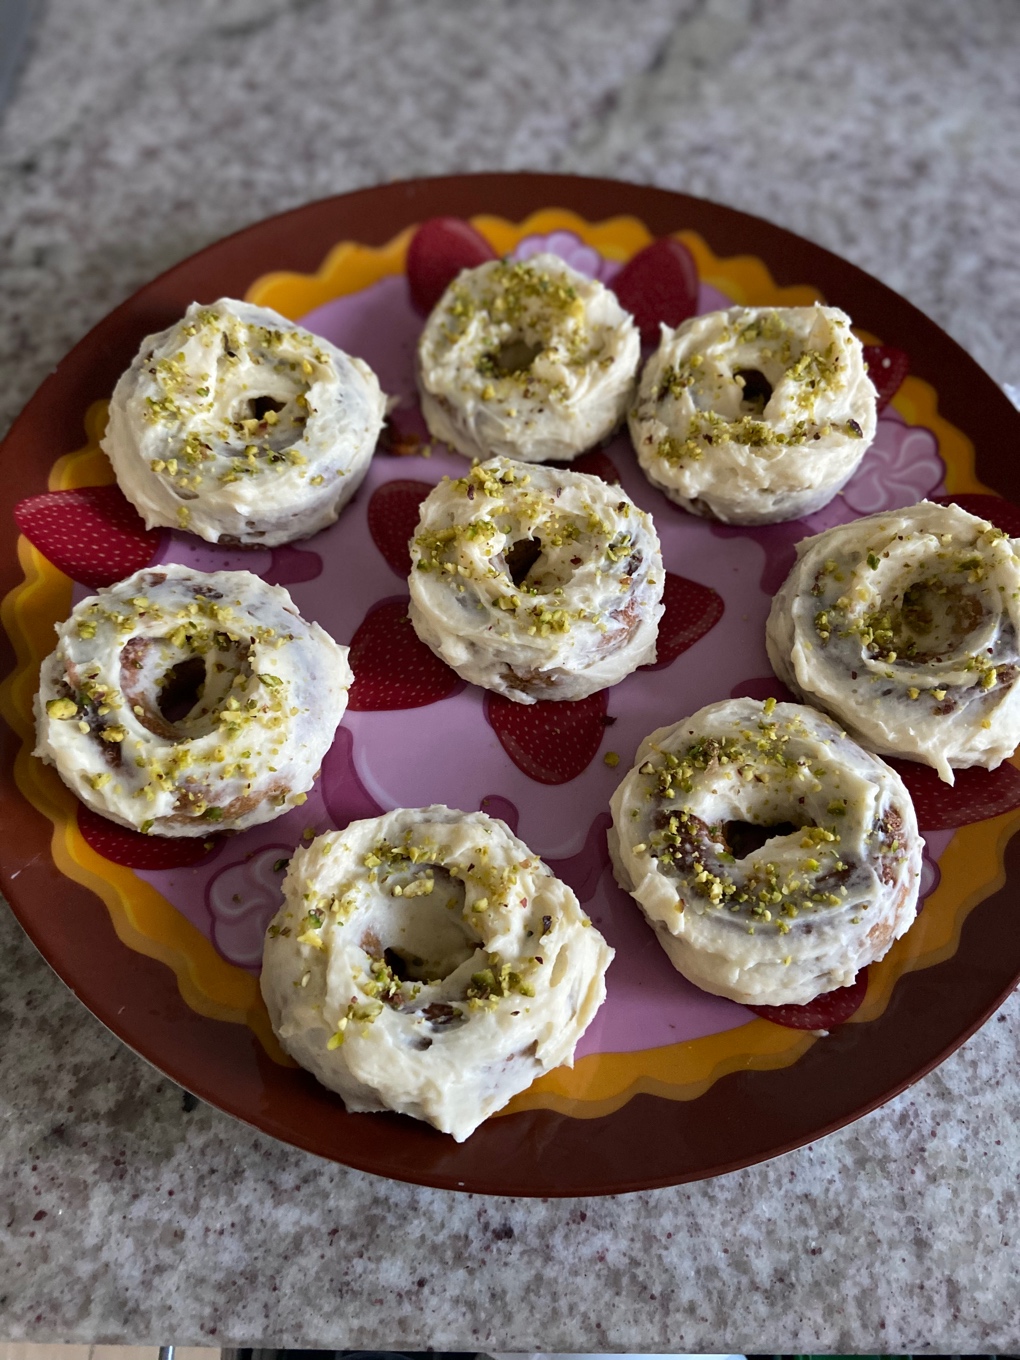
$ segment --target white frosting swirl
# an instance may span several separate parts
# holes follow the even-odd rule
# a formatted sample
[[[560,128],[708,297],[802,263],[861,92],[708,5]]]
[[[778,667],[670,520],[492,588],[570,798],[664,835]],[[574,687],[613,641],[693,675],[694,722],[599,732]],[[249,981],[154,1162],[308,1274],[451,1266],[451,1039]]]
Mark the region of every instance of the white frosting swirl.
[[[613,796],[610,843],[617,880],[638,902],[675,967],[699,988],[747,1004],[803,1004],[823,993],[850,984],[861,967],[882,957],[915,918],[923,847],[909,795],[895,771],[848,739],[827,717],[798,705],[740,699],[710,705],[679,723],[653,733],[640,745],[634,766]],[[749,840],[756,827],[775,832],[761,845],[762,833]]]
[[[763,524],[793,519],[812,513],[827,503],[853,474],[874,437],[877,425],[876,393],[867,375],[862,346],[850,330],[850,318],[837,308],[817,306],[794,308],[733,308],[692,318],[673,332],[663,327],[660,347],[646,365],[628,425],[640,464],[651,482],[688,511],[732,524]]]
[[[799,543],[797,563],[774,600],[767,625],[766,644],[775,673],[801,697],[835,715],[864,745],[882,754],[896,754],[934,766],[944,781],[953,783],[953,767],[997,767],[1020,743],[1020,545],[995,527],[958,507],[923,501],[914,506],[870,516],[831,529]]]
[[[572,1065],[575,1046],[605,997],[604,975],[614,953],[583,914],[573,893],[501,822],[480,813],[467,814],[436,805],[352,823],[343,831],[324,835],[294,855],[284,884],[285,902],[267,931],[261,985],[274,1029],[287,1051],[355,1111],[393,1110],[424,1120],[461,1141],[538,1076],[559,1065]]]
[[[418,376],[423,412],[431,434],[465,456],[482,459],[499,455],[526,461],[571,460],[610,434],[625,415],[640,357],[640,338],[632,319],[610,290],[550,254],[540,254],[523,261],[494,261],[459,274],[428,319],[418,347]]]
[[[541,699],[576,700],[614,684],[640,665],[653,661],[665,577],[653,520],[619,488],[588,474],[525,465],[497,457],[475,467],[459,480],[444,479],[425,500],[412,547],[410,618],[420,638],[462,677],[524,704]]]
[[[35,754],[54,766],[65,783],[84,803],[121,825],[166,836],[197,836],[261,824],[304,802],[345,709],[352,676],[346,654],[319,626],[302,620],[287,592],[245,572],[202,573],[174,564],[144,570],[80,602],[68,621],[58,627],[58,647],[43,664],[36,710],[38,743]]]
[[[306,537],[333,523],[364,477],[385,418],[386,400],[370,367],[271,310],[225,298],[210,305],[192,304],[180,322],[147,338],[114,390],[103,448],[111,459],[120,487],[150,527],[185,528],[211,542],[228,541],[270,547]]]

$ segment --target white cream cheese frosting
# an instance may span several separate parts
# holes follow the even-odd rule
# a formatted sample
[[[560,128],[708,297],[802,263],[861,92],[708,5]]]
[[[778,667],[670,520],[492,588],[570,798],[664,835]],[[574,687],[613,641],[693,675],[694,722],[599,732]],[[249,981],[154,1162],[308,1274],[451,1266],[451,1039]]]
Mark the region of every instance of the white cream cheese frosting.
[[[574,894],[500,820],[434,805],[352,823],[345,830],[321,836],[293,856],[284,885],[285,902],[267,932],[261,985],[274,1030],[287,1052],[356,1112],[391,1110],[420,1119],[461,1141],[542,1073],[573,1062],[575,1046],[605,998],[604,975],[614,953],[583,914]]]
[[[211,542],[226,541],[270,547],[306,537],[333,523],[366,474],[386,413],[386,400],[370,367],[269,309],[224,297],[211,305],[191,304],[181,322],[147,338],[114,390],[103,447],[112,462],[119,485],[149,527],[184,528]]]
[[[81,602],[58,629],[58,646],[43,664],[36,706],[37,756],[54,765],[63,781],[89,807],[123,826],[164,836],[201,836],[216,830],[239,830],[268,821],[304,802],[345,709],[352,676],[346,652],[316,624],[303,621],[287,592],[245,572],[203,573],[173,564],[143,570]]]
[[[859,968],[882,957],[915,919],[923,849],[911,800],[899,776],[880,759],[857,746],[827,717],[801,705],[738,699],[709,705],[682,721],[653,733],[640,745],[635,763],[613,796],[610,844],[617,881],[634,896],[677,970],[702,989],[747,1004],[804,1004],[820,994],[852,983]]]
[[[834,715],[865,745],[878,753],[899,755],[934,766],[943,780],[952,784],[954,768],[977,766],[993,769],[1012,754],[1020,740],[1020,545],[995,527],[955,505],[924,503],[855,520],[798,543],[798,561],[774,600],[767,625],[766,644],[775,673],[799,696]]]
[[[420,638],[463,678],[523,704],[543,700],[576,700],[616,683],[640,665],[654,661],[665,577],[652,516],[639,509],[621,489],[591,475],[495,458],[476,466],[462,478],[442,481],[423,502],[419,526],[411,543],[410,618]]]
[[[640,337],[633,321],[608,288],[578,272],[554,255],[540,254],[521,262],[493,261],[463,272],[448,288],[426,323],[418,349],[418,379],[424,416],[431,434],[467,457],[483,459],[498,455],[531,462],[572,459],[609,435],[625,417],[640,359]]]
[[[663,326],[661,344],[644,369],[629,425],[638,460],[650,481],[687,511],[732,524],[763,524],[799,518],[823,507],[851,477],[874,437],[877,425],[876,392],[868,377],[861,343],[850,331],[850,318],[838,308],[819,305],[795,308],[734,308],[694,317],[673,331]]]

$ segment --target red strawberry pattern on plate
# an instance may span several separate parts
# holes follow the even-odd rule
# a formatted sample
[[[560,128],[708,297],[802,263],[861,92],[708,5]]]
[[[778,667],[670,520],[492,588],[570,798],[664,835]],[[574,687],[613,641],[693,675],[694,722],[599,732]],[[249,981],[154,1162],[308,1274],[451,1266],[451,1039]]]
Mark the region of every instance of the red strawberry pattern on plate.
[[[147,835],[121,826],[100,815],[80,802],[77,811],[78,827],[83,837],[92,849],[111,862],[142,871],[169,870],[208,864],[218,856],[223,837],[168,837]]]
[[[44,493],[22,500],[14,509],[15,520],[21,533],[61,571],[83,585],[93,589],[111,585],[151,563],[157,555],[164,540],[163,531],[146,529],[143,521],[115,484]]]
[[[611,283],[621,305],[633,315],[645,345],[655,346],[659,343],[661,323],[673,329],[698,312],[699,282],[696,266],[689,250],[680,242],[671,237],[664,237],[654,242],[636,254],[619,272]]]
[[[909,358],[903,350],[892,346],[873,344],[863,346],[864,358],[868,368],[868,375],[876,389],[878,397],[877,410],[881,413],[901,386],[909,371]]]
[[[435,703],[454,694],[464,686],[464,682],[418,638],[408,618],[409,598],[404,597],[379,602],[370,610],[352,638],[349,659],[355,678],[349,692],[348,707],[352,711],[413,708]]]
[[[375,489],[368,504],[367,521],[372,540],[396,574],[406,580],[412,568],[409,543],[419,523],[421,503],[433,488],[431,483],[409,479],[398,479],[384,483]]]
[[[493,693],[485,693],[485,717],[496,733],[503,748],[516,766],[531,778],[542,784],[564,784],[574,779],[585,770],[597,752],[605,734],[609,691],[601,691],[579,701],[539,701],[530,705],[520,704]]]
[[[609,456],[601,450],[591,450],[579,456],[571,462],[552,461],[549,465],[595,476],[610,484],[619,485],[621,480],[618,469]]]
[[[712,629],[724,613],[724,601],[717,591],[700,583],[667,571],[665,577],[663,598],[664,613],[660,622],[657,643],[657,660],[640,669],[655,670],[668,666]]]
[[[408,247],[406,266],[408,284],[413,305],[422,316],[427,316],[434,308],[449,285],[463,269],[476,267],[496,258],[496,253],[485,239],[467,222],[459,218],[443,217],[428,220],[418,228]]]
[[[827,1031],[844,1023],[858,1010],[863,1002],[867,991],[868,971],[866,967],[859,971],[853,983],[821,995],[805,1005],[753,1006],[746,1008],[760,1017],[789,1028],[818,1031]]]
[[[951,786],[943,782],[933,768],[916,762],[894,758],[886,758],[903,779],[914,804],[919,826],[924,831],[948,830],[1001,815],[1020,806],[1020,770],[1006,762],[992,772],[978,767],[955,770],[955,783]]]
[[[292,544],[288,544],[272,549],[272,556],[270,566],[262,572],[262,577],[268,584],[275,585],[288,586],[312,580],[321,574],[323,566],[320,554]]]
[[[1020,538],[1020,508],[1009,501],[993,495],[970,493],[935,496],[931,498],[940,504],[955,504],[970,513],[991,523],[1012,538]]]

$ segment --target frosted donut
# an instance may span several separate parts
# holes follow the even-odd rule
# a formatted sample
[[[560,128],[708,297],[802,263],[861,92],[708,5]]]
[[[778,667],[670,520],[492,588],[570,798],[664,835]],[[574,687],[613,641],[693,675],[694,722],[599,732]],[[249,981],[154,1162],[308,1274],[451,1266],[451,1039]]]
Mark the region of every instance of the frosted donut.
[[[384,419],[387,403],[369,366],[269,309],[225,298],[210,305],[191,304],[182,320],[143,341],[137,356],[115,386],[103,447],[111,460],[119,485],[149,527],[185,528],[209,541],[274,546],[313,534],[334,522],[365,476]]]
[[[739,699],[709,705],[682,722],[655,732],[640,745],[635,764],[612,798],[611,850],[617,881],[634,896],[675,967],[697,987],[745,1004],[803,1004],[822,993],[850,984],[861,967],[882,957],[915,919],[922,850],[913,807],[900,777],[881,760],[858,747],[827,717],[799,705]]]
[[[616,683],[638,666],[653,661],[665,579],[659,544],[651,517],[635,505],[620,488],[591,475],[492,459],[456,480],[444,479],[423,502],[419,526],[411,543],[410,618],[419,637],[463,678],[521,703],[549,700],[576,700]]]
[[[54,765],[63,781],[90,808],[124,826],[166,836],[201,836],[216,830],[239,830],[267,821],[304,802],[346,706],[352,676],[346,654],[318,625],[303,621],[286,591],[245,572],[200,573],[174,563],[141,572],[78,603],[69,620],[57,627],[58,647],[43,663],[36,705],[37,756]]]
[[[624,418],[640,358],[640,337],[632,319],[609,289],[577,272],[556,256],[542,253],[522,262],[493,261],[464,272],[451,284],[428,319],[418,346],[418,377],[423,413],[431,434],[467,457],[484,459],[496,454],[525,461],[570,460],[609,435]]]
[[[629,425],[638,460],[650,481],[689,512],[733,524],[763,524],[799,518],[824,506],[853,474],[874,437],[877,423],[875,390],[867,376],[862,345],[850,331],[850,318],[837,308],[818,306],[794,308],[733,308],[692,318],[674,331],[663,328],[661,344],[644,369]]]
[[[767,651],[776,674],[799,696],[836,716],[862,743],[881,754],[896,754],[934,766],[943,780],[953,784],[953,767],[997,767],[1020,744],[1020,561],[1017,544],[997,528],[954,505],[925,503],[860,519],[800,542],[797,562],[773,602],[766,630]]]
[[[284,884],[285,901],[266,934],[261,985],[274,1030],[287,1051],[356,1112],[391,1110],[424,1120],[460,1141],[545,1071],[572,1063],[575,1046],[605,998],[604,975],[614,953],[583,914],[574,895],[501,821],[433,806],[352,823],[342,832],[327,833],[294,854]]]

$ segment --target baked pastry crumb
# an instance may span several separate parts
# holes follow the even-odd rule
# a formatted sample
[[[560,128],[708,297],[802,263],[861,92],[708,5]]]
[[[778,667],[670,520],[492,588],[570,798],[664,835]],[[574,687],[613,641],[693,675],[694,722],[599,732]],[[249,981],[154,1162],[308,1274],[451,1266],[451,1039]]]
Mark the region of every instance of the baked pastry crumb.
[[[638,508],[620,488],[588,474],[495,458],[474,467],[463,478],[443,480],[423,502],[420,521],[412,542],[411,621],[422,640],[463,678],[523,704],[540,700],[576,700],[617,683],[639,666],[653,661],[665,579],[658,538],[650,515]]]
[[[355,1112],[391,1110],[421,1119],[461,1141],[541,1074],[561,1065],[572,1066],[575,1047],[605,997],[605,973],[614,953],[584,915],[574,894],[503,823],[480,812],[463,813],[440,806],[397,810],[317,838],[293,855],[284,885],[285,902],[267,931],[261,985],[274,1029],[286,1050]]]
[[[449,287],[425,325],[418,348],[418,380],[424,417],[433,436],[467,457],[484,459],[497,455],[530,462],[569,461],[608,436],[621,422],[629,404],[640,356],[640,337],[632,319],[610,290],[550,254],[538,254],[524,261],[494,261],[461,273]]]
[[[841,525],[798,544],[798,560],[774,600],[765,631],[768,653],[775,672],[798,696],[834,715],[861,743],[880,754],[897,755],[931,765],[951,785],[954,768],[977,766],[994,769],[1012,754],[1020,740],[1020,560],[1016,543],[994,526],[957,506],[925,502],[899,510],[884,512]]]
[[[613,796],[610,847],[618,883],[635,898],[677,970],[700,988],[747,1005],[802,1004],[853,981],[860,968],[882,957],[911,924],[916,913],[923,845],[907,790],[892,768],[850,740],[828,717],[800,705],[737,698],[707,706],[682,721],[652,733],[639,747],[634,765]]]
[[[113,466],[120,487],[150,528],[158,526],[187,530],[208,541],[272,547],[314,534],[334,522],[364,477],[381,430],[388,404],[370,367],[271,310],[224,297],[211,305],[192,304],[180,322],[147,338],[114,390],[103,447]]]
[[[246,572],[202,573],[174,563],[144,570],[80,602],[58,631],[58,648],[43,662],[36,704],[37,756],[55,766],[60,777],[85,804],[117,823],[149,834],[198,837],[216,830],[239,830],[263,823],[304,802],[344,712],[352,676],[346,653],[320,626],[303,621],[287,592]]]
[[[638,459],[650,481],[689,512],[733,524],[762,524],[795,519],[818,510],[832,498],[853,474],[874,438],[877,424],[876,393],[867,375],[862,346],[850,330],[850,318],[837,308],[818,306],[795,308],[732,308],[695,317],[672,332],[664,327],[660,346],[645,367],[628,424]]]

